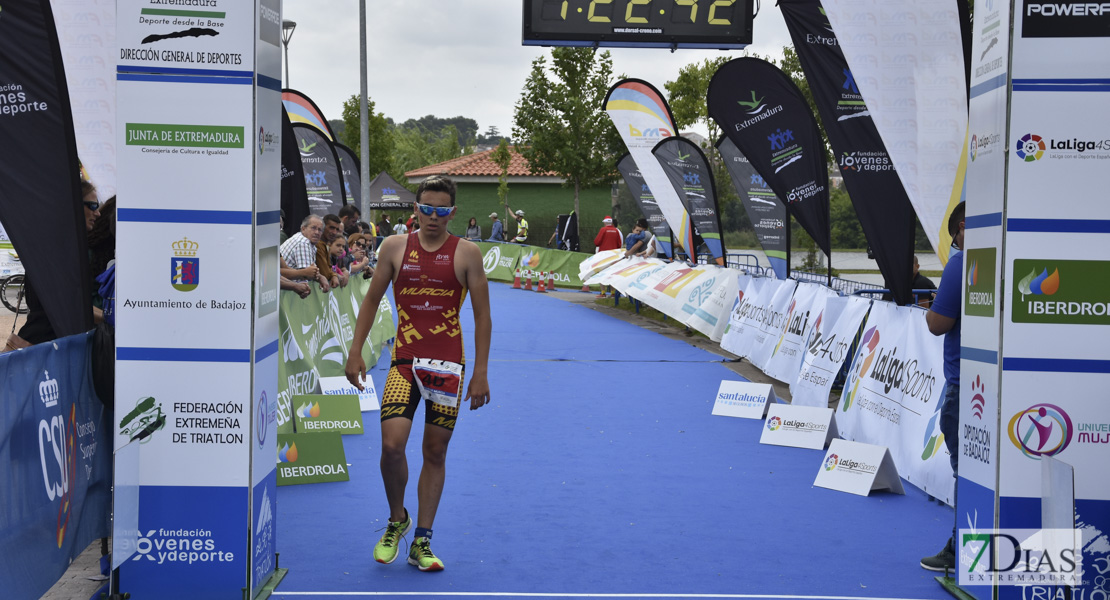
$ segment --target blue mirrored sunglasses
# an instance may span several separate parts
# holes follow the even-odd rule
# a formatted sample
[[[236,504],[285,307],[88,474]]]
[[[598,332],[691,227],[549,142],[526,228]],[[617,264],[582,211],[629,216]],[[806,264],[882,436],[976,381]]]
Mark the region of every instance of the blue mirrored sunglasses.
[[[417,203],[416,206],[421,213],[427,216],[431,216],[434,212],[437,217],[447,217],[453,212],[456,207],[452,206],[448,207],[435,207],[428,205]]]

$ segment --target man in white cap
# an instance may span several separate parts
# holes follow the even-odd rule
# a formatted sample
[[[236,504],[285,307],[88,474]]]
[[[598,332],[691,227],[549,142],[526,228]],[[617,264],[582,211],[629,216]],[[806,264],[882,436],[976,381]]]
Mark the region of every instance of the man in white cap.
[[[493,212],[489,216],[492,220],[491,234],[487,241],[494,242],[503,242],[504,238],[503,225],[497,213]]]
[[[594,241],[595,246],[598,252],[617,249],[621,248],[624,241],[620,232],[613,224],[613,219],[607,215],[603,220],[603,226],[599,231]]]
[[[528,235],[528,223],[524,217],[524,211],[517,209],[514,214],[518,224],[518,230],[516,235],[511,242],[518,243],[526,243]]]

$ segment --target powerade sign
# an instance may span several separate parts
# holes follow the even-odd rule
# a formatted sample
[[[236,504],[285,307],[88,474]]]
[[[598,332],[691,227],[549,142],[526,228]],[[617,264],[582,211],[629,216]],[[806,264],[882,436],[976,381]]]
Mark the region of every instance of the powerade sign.
[[[1075,0],[1056,0],[1049,2],[1030,1],[1025,4],[1022,14],[1022,38],[1101,37],[1110,37],[1110,2],[1091,2]]]
[[[1110,325],[1110,261],[1089,261],[1046,259],[1019,259],[1014,261],[1013,270],[1014,289],[1012,321],[1016,323],[1036,323]]]

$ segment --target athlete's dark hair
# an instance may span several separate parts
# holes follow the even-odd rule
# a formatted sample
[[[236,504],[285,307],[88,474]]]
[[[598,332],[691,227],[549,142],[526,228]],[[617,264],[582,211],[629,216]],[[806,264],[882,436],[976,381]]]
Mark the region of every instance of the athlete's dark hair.
[[[433,176],[426,179],[420,183],[416,191],[416,202],[420,203],[422,192],[429,191],[447,193],[450,197],[451,206],[454,206],[456,201],[456,185],[451,179],[440,176]]]
[[[950,236],[955,237],[959,232],[959,223],[965,220],[965,213],[966,211],[965,202],[961,201],[953,210],[948,221],[947,227]]]

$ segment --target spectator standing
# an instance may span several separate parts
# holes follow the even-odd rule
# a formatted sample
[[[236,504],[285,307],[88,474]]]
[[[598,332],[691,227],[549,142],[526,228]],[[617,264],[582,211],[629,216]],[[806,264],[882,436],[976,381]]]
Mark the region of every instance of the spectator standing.
[[[965,223],[965,203],[961,202],[955,207],[948,221],[948,229],[957,252],[951,256],[943,271],[940,287],[926,317],[928,328],[933,335],[944,335],[943,347],[945,386],[940,413],[940,428],[950,455],[950,461],[954,478],[958,473],[959,445],[959,396],[963,258]],[[956,544],[958,522],[954,522],[952,534],[945,547],[936,555],[921,559],[920,563],[923,568],[933,571],[952,570],[956,564]]]
[[[328,214],[323,217],[324,227],[321,241],[317,243],[317,265],[322,273],[328,274],[329,286],[333,288],[346,285],[346,276],[341,273],[335,273],[332,268],[332,264],[330,259],[329,246],[336,238],[342,236],[342,222],[337,215]]]
[[[393,226],[390,222],[388,214],[383,212],[377,224],[377,235],[385,237],[392,233]]]
[[[344,236],[359,232],[359,222],[361,218],[361,212],[354,204],[348,204],[339,209],[338,215],[342,223]]]
[[[504,242],[504,236],[503,225],[497,213],[494,212],[489,215],[492,221],[491,234],[488,241],[493,242]]]
[[[476,217],[471,217],[468,223],[465,234],[465,239],[472,241],[480,241],[482,235],[480,226],[477,223]]]
[[[393,226],[392,230],[394,235],[407,235],[409,231],[408,227],[404,222],[398,221],[396,225]]]
[[[603,220],[603,225],[595,238],[594,242],[597,252],[617,249],[621,248],[623,240],[622,236],[619,230],[613,226],[613,219],[609,216],[605,216]]]
[[[512,242],[521,244],[526,243],[528,235],[528,228],[529,226],[527,221],[524,217],[524,211],[518,209],[514,214],[518,227],[517,233]]]
[[[316,245],[320,240],[324,228],[322,219],[316,215],[310,215],[302,221],[300,230],[280,246],[280,256],[286,267],[282,271],[281,275],[295,282],[300,281],[315,281],[320,283],[322,289],[326,291],[329,285],[327,277],[321,273],[316,262],[317,250]]]

